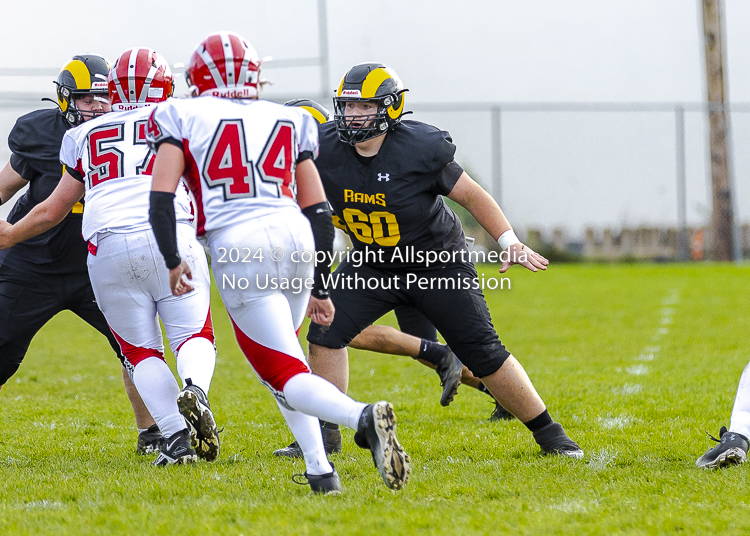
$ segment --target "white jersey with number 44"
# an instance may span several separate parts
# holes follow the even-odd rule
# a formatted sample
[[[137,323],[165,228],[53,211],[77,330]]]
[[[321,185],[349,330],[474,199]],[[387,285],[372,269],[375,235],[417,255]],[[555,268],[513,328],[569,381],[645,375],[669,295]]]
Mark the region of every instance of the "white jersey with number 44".
[[[107,113],[66,132],[61,146],[60,159],[70,174],[85,184],[85,206],[82,224],[83,238],[95,243],[97,232],[127,232],[150,229],[149,216],[149,199],[151,188],[151,171],[155,156],[146,142],[145,132],[147,121],[151,111],[149,106],[130,111]],[[193,221],[190,196],[182,183],[176,192],[175,205],[177,221]]]
[[[295,170],[298,159],[305,152],[317,158],[318,146],[318,123],[310,114],[299,108],[284,106],[261,100],[236,100],[206,96],[190,99],[174,99],[158,104],[149,118],[146,136],[151,146],[170,143],[183,149],[186,165],[184,176],[196,200],[198,234],[225,228],[252,218],[273,214],[284,208],[299,207],[296,203]]]

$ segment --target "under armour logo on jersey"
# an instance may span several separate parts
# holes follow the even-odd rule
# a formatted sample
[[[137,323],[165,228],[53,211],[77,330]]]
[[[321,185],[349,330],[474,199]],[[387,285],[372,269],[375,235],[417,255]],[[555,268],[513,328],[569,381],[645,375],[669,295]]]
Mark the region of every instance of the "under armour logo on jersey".
[[[378,173],[378,181],[383,181],[384,179],[387,183],[390,179],[389,174],[387,173],[384,174]]]

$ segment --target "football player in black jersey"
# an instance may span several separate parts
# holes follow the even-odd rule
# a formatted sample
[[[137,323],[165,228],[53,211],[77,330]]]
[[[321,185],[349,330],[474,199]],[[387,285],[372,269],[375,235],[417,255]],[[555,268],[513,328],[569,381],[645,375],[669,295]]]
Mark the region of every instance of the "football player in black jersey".
[[[500,403],[529,428],[543,453],[582,458],[583,450],[567,436],[561,425],[553,420],[521,364],[506,350],[495,332],[476,271],[468,256],[461,221],[442,199],[444,195],[463,206],[498,243],[505,254],[500,273],[517,263],[534,272],[545,269],[549,261],[520,242],[497,203],[454,161],[455,148],[448,133],[416,121],[402,121],[405,88],[395,73],[383,64],[365,63],[354,66],[342,79],[334,98],[334,121],[320,126],[320,155],[316,161],[328,199],[336,215],[343,220],[358,256],[340,264],[328,285],[336,311],[332,324],[327,327],[312,323],[307,336],[310,343],[309,362],[313,371],[337,385],[345,393],[348,387],[348,359],[346,347],[363,329],[395,307],[408,304],[423,313],[444,337],[451,349]]]
[[[408,356],[435,370],[440,378],[442,389],[440,404],[447,407],[452,401],[460,385],[465,384],[489,395],[495,406],[490,417],[492,421],[509,420],[515,418],[495,400],[480,380],[474,376],[456,357],[447,345],[439,344],[437,330],[425,316],[413,307],[402,305],[394,309],[400,331],[389,326],[377,325],[369,325],[347,345],[352,348],[393,355]],[[314,101],[307,99],[288,100],[284,105],[301,107],[308,111],[321,124],[330,121],[330,113],[325,107]],[[341,451],[341,434],[336,424],[322,422],[325,449],[329,454]],[[302,457],[302,452],[295,440],[291,445],[274,451],[275,456]],[[333,218],[334,226],[347,233],[346,225],[334,213]]]
[[[43,234],[0,252],[0,389],[18,369],[35,334],[57,313],[68,308],[104,335],[122,362],[122,357],[119,346],[96,303],[90,282],[86,263],[87,247],[81,236],[82,205],[78,204],[63,222]],[[19,118],[9,136],[8,145],[12,153],[10,160],[0,172],[0,204],[6,203],[24,186],[29,185],[27,192],[18,200],[7,218],[9,222],[15,223],[51,194],[64,174],[59,154],[63,136],[68,129],[109,110],[107,80],[109,65],[105,59],[96,55],[78,55],[65,65],[56,79],[58,109],[37,110]],[[137,451],[143,454],[158,451],[161,435],[123,367],[123,378],[133,409],[139,434]]]

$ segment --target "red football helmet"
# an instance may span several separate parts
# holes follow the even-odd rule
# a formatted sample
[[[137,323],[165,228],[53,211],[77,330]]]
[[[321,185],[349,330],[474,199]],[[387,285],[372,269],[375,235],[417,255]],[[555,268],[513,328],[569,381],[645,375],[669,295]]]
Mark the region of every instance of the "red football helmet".
[[[164,101],[172,95],[174,86],[172,74],[169,66],[165,59],[158,53],[148,48],[134,48],[126,51],[117,58],[109,72],[108,83],[110,99],[113,111],[129,110]]]
[[[195,49],[190,59],[186,73],[187,81],[193,96],[204,95],[232,98],[257,98],[261,63],[255,50],[245,39],[233,32],[221,32],[207,36]]]

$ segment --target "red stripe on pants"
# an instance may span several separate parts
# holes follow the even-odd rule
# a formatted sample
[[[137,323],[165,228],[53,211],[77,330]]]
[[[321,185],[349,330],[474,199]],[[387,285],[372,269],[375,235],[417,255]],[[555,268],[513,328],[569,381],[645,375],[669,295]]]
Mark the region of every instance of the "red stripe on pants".
[[[159,350],[155,349],[137,347],[130,344],[120,337],[110,326],[110,329],[120,346],[122,352],[128,362],[134,367],[139,363],[149,357],[156,357],[165,361],[163,354]]]
[[[242,332],[230,316],[238,343],[243,353],[250,364],[263,381],[267,383],[275,390],[282,392],[287,381],[298,374],[310,372],[305,363],[294,357],[264,346],[254,341]]]
[[[192,335],[187,338],[178,346],[177,351],[179,352],[180,348],[188,341],[194,338],[201,337],[206,339],[210,342],[215,343],[211,315],[210,307],[209,307],[206,320],[203,327],[201,331]]]

